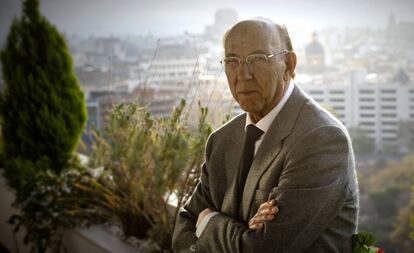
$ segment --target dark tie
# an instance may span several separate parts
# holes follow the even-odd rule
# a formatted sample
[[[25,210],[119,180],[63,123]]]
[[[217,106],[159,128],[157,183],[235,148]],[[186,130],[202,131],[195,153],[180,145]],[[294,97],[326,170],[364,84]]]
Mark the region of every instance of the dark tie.
[[[254,156],[255,144],[256,142],[264,132],[258,128],[253,124],[251,124],[247,126],[246,140],[245,138],[245,141],[243,155],[241,163],[239,181],[238,191],[239,197],[239,205],[241,206],[243,191],[248,173],[252,164]]]

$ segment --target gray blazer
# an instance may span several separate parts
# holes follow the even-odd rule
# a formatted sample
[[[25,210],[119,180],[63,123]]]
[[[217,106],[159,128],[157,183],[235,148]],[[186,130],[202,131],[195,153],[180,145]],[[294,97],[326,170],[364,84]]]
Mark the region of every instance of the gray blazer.
[[[351,235],[356,232],[359,205],[358,200],[358,190],[352,145],[348,134],[344,126],[307,96],[296,84],[294,91],[269,128],[255,157],[246,181],[240,210],[236,210],[237,206],[237,175],[245,137],[245,113],[237,116],[211,134],[206,147],[206,160],[203,166],[201,179],[191,198],[178,214],[172,240],[174,252],[205,252],[212,253],[233,252],[254,253],[269,252],[341,252],[351,252]],[[279,207],[279,212],[273,221],[267,222],[261,232],[248,229],[247,223],[255,214],[260,204],[272,198],[276,199]],[[199,213],[207,207],[217,210],[222,214],[212,217],[199,239],[195,235],[195,225]],[[239,220],[239,211],[244,220]]]

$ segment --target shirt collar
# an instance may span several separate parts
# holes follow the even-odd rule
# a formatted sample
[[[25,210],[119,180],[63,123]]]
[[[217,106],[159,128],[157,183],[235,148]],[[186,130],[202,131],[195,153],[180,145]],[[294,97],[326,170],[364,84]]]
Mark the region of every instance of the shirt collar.
[[[290,83],[289,82],[288,88],[279,103],[267,114],[254,125],[257,127],[265,133],[266,133],[270,126],[273,121],[281,110],[292,93],[294,89],[294,85]],[[245,131],[247,131],[247,126],[251,124],[254,124],[249,113],[248,112],[246,118]]]

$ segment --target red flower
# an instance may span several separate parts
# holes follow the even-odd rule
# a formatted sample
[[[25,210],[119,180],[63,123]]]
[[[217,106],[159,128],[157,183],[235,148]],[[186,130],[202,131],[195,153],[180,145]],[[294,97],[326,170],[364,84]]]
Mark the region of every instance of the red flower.
[[[385,251],[383,249],[379,248],[378,249],[375,253],[385,253]]]

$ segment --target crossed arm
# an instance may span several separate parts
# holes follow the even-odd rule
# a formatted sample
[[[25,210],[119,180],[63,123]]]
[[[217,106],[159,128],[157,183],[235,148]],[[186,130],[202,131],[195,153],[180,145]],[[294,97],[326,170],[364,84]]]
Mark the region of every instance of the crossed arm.
[[[323,127],[307,134],[293,146],[286,156],[286,163],[279,180],[278,186],[273,189],[269,195],[269,199],[276,199],[280,210],[277,217],[268,221],[252,222],[253,224],[264,223],[260,229],[254,229],[234,218],[221,214],[217,215],[212,218],[199,238],[194,235],[196,222],[200,213],[207,208],[211,208],[208,185],[208,169],[204,166],[201,180],[189,203],[183,208],[177,217],[176,226],[173,237],[173,247],[176,252],[188,252],[191,245],[195,245],[196,252],[285,252],[300,252],[310,247],[328,225],[332,222],[344,203],[348,184],[348,142],[342,131],[335,127]]]
[[[260,230],[263,228],[265,220],[266,221],[272,221],[275,217],[276,216],[278,211],[279,211],[277,205],[276,200],[272,199],[270,200],[265,202],[261,204],[256,213],[250,220],[248,224],[249,229],[256,230]],[[210,213],[215,212],[214,210],[210,208],[206,208],[198,215],[197,224],[196,222],[196,226],[197,228]]]

